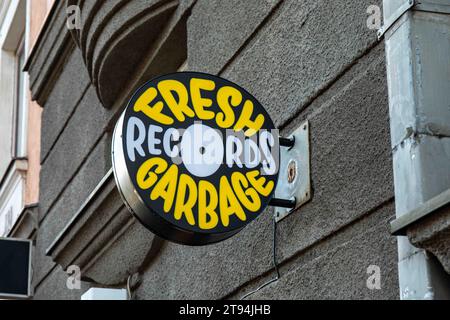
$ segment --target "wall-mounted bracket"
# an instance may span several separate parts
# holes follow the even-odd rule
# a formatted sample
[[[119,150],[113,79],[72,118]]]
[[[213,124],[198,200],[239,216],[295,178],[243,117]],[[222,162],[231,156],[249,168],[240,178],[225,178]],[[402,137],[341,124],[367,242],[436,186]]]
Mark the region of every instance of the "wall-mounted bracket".
[[[392,28],[394,24],[402,18],[404,14],[411,10],[426,12],[438,13],[445,14],[450,14],[450,4],[444,0],[402,0],[405,2],[399,6],[397,10],[387,16],[385,19],[384,25],[378,30],[378,39],[381,40],[384,36],[388,30]]]
[[[275,206],[275,220],[278,222],[286,217],[291,213],[307,202],[311,199],[310,166],[309,124],[307,120],[289,137],[280,139],[281,152],[280,159],[280,170],[278,184],[275,193],[275,199],[272,199],[271,205]]]
[[[413,0],[406,0],[403,5],[400,6],[395,13],[390,16],[390,17],[386,19],[384,24],[378,31],[377,35],[379,40],[381,40],[386,32],[407,12],[412,8],[413,8],[417,1]]]

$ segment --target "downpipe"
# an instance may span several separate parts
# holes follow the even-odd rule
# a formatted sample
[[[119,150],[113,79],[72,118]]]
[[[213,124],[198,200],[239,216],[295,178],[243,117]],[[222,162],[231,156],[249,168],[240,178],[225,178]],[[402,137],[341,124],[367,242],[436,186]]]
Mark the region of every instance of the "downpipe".
[[[450,0],[383,0],[384,25],[379,32],[380,39],[384,37],[386,52],[390,116],[391,138],[393,157],[396,214],[397,218],[415,209],[428,200],[450,188],[450,168],[449,164],[450,136]],[[417,300],[450,299],[450,288],[441,287],[442,279],[448,276],[436,258],[424,250],[412,246],[407,237],[398,237],[398,264],[400,295],[401,300]]]

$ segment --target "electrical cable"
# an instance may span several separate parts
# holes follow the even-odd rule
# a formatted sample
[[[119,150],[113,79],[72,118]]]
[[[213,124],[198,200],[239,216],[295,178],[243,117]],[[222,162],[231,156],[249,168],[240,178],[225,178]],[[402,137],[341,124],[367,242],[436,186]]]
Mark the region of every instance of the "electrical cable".
[[[269,285],[273,283],[278,281],[280,278],[280,273],[277,260],[276,253],[277,243],[276,239],[277,227],[277,223],[274,215],[273,220],[273,260],[274,268],[276,272],[276,277],[270,280],[259,287],[243,296],[240,300],[244,300],[248,297],[259,291]]]

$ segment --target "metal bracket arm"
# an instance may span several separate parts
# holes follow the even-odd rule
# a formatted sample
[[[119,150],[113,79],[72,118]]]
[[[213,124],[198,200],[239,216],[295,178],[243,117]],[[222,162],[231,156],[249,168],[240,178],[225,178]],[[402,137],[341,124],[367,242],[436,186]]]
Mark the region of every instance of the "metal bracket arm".
[[[415,5],[415,0],[409,0],[402,5],[402,6],[397,9],[393,15],[386,20],[384,25],[379,29],[378,34],[378,38],[379,40],[383,38],[384,34],[397,22],[401,17]]]
[[[310,168],[309,128],[308,121],[305,121],[289,138],[280,138],[280,146],[282,147],[280,157],[280,170],[278,184],[275,193],[275,198],[271,199],[270,205],[275,207],[275,218],[276,222],[282,220],[297,209],[311,199]]]

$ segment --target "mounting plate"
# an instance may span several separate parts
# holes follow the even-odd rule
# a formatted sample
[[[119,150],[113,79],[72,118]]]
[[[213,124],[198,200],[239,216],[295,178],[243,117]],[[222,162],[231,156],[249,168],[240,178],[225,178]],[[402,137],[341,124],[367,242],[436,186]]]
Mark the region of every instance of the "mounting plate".
[[[291,209],[275,207],[275,220],[279,222],[311,199],[310,164],[309,126],[309,122],[305,121],[290,137],[295,137],[295,145],[291,148],[281,147],[280,166],[279,180],[275,192],[275,197],[281,199],[296,199],[296,204],[295,208]]]

